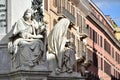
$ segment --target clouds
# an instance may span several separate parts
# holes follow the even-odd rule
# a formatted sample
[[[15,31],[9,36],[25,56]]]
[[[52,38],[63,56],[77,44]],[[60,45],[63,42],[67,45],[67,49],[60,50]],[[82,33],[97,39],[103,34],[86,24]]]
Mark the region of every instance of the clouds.
[[[118,23],[120,23],[120,17],[114,17],[113,20]]]
[[[115,3],[120,4],[120,0],[92,0],[95,2],[108,3],[108,4],[111,3]]]
[[[94,1],[96,5],[100,8],[109,9],[111,6],[116,5],[120,5],[120,0],[93,0],[93,3]]]
[[[119,15],[120,11],[119,9],[120,7],[120,0],[93,0],[93,1],[98,7],[99,8],[100,8],[102,12],[106,15],[110,15],[112,19],[116,22],[119,27],[120,25],[120,13]]]
[[[105,9],[109,9],[110,5],[109,7],[109,4],[103,1],[100,1],[98,0],[98,2],[95,1],[95,3],[100,9],[104,8]]]

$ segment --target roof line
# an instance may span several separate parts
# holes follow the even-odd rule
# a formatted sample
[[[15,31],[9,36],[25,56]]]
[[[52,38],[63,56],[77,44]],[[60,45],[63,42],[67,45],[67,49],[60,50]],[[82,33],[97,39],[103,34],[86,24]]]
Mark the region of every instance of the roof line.
[[[89,0],[87,0],[91,3],[89,4],[92,4],[93,8],[94,6],[96,10],[100,13],[110,26],[114,31],[115,31],[115,30],[112,25],[108,20],[103,13],[96,5],[93,1]]]

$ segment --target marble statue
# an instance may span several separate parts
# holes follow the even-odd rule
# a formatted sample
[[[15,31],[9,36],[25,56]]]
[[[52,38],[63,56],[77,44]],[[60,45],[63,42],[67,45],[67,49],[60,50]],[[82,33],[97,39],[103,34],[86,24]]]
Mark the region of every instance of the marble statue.
[[[57,64],[56,72],[59,73],[59,72],[63,72],[63,64],[64,62],[67,66],[65,67],[68,67],[68,63],[70,62],[64,61],[63,60],[64,57],[66,59],[69,60],[65,57],[64,56],[70,57],[71,56],[67,54],[70,52],[72,52],[72,49],[66,50],[65,52],[65,47],[66,43],[68,40],[66,36],[68,35],[66,35],[68,30],[71,26],[70,25],[70,20],[66,18],[61,18],[63,19],[60,19],[56,25],[55,25],[51,31],[48,36],[48,49],[49,53],[50,53],[54,54],[56,58]]]
[[[65,47],[64,55],[62,61],[63,59],[62,63],[62,67],[64,72],[68,72],[69,73],[73,72],[73,66],[75,62],[76,59],[75,58],[76,48],[74,44],[72,43],[74,42],[66,42]]]
[[[24,14],[23,17],[16,22],[14,27],[13,30],[12,36],[10,38],[10,43],[9,41],[8,46],[9,52],[10,52],[12,56],[11,55],[12,65],[15,68],[20,68],[18,67],[24,66],[33,67],[39,64],[40,64],[40,63],[43,59],[44,57],[45,59],[44,55],[43,50],[44,52],[44,44],[42,40],[44,36],[40,34],[38,34],[36,33],[38,29],[40,29],[42,25],[43,28],[43,24],[41,23],[36,22],[36,20],[34,18],[33,14],[33,10],[31,9],[27,9]],[[42,31],[41,29],[40,31]]]
[[[43,8],[42,10],[43,6],[43,0],[33,0],[32,3],[32,7],[31,8],[35,11],[34,16],[35,14],[35,19],[37,22],[42,21],[43,21],[43,16],[44,18],[43,12]]]

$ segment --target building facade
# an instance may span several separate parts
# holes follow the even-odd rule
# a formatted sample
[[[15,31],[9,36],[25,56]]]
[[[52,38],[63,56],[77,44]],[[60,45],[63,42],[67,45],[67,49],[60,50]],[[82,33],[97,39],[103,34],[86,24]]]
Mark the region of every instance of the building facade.
[[[89,29],[89,34],[87,39],[88,47],[87,45],[88,49],[87,48],[89,56],[92,56],[93,61],[93,65],[91,67],[95,70],[96,74],[98,74],[101,79],[108,80],[119,80],[120,78],[120,50],[119,52],[120,48],[120,42],[116,39],[115,35],[115,31],[116,31],[112,24],[108,19],[93,2],[90,1],[89,3],[91,10],[91,14],[89,14],[86,18],[86,22],[87,26]],[[92,70],[91,68],[90,70]]]
[[[87,14],[88,12],[87,10],[89,9],[86,8],[85,7],[81,9],[84,9],[85,8],[86,10],[87,13],[85,15],[85,12],[81,11],[82,10],[78,8],[82,7],[77,5],[80,4],[78,5],[82,4],[77,0],[69,0],[71,1],[67,0],[45,0],[44,3],[44,16],[45,14],[44,19],[44,20],[47,24],[48,22],[48,35],[49,33],[49,32],[54,26],[57,22],[59,17],[63,16],[64,17],[68,18],[74,25],[74,30],[73,28],[72,33],[69,33],[68,31],[68,36],[66,37],[70,38],[70,37],[74,38],[74,41],[77,47],[77,57],[80,57],[82,52],[79,52],[83,50],[82,47],[83,49],[83,44],[82,42],[84,41],[79,40],[77,36],[75,35],[77,34],[84,33],[88,34],[87,33],[85,26],[86,26],[85,22],[85,18]],[[76,4],[77,2],[78,4]],[[85,5],[81,5],[83,6]]]
[[[119,80],[120,78],[120,42],[116,39],[115,35],[115,31],[116,31],[114,27],[107,17],[103,14],[101,10],[90,0],[89,1],[87,0],[45,0],[44,4],[45,14],[45,20],[48,24],[49,22],[49,30],[51,30],[54,25],[57,21],[57,19],[59,16],[63,16],[68,18],[73,22],[75,29],[72,31],[75,31],[75,32],[69,34],[68,37],[73,37],[75,41],[77,54],[76,55],[78,62],[82,55],[86,57],[86,61],[92,61],[91,65],[88,69],[91,73],[91,75],[94,75],[99,76],[99,79],[104,80]],[[87,34],[88,37],[85,39],[79,40],[76,35],[76,32],[77,32],[80,34]],[[79,67],[78,65],[77,71],[79,72]],[[80,63],[76,64],[79,65]]]

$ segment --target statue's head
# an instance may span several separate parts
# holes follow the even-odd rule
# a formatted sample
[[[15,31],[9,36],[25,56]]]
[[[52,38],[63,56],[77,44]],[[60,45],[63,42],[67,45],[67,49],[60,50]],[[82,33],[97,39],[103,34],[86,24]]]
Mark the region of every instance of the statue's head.
[[[57,20],[59,21],[64,18],[66,17],[62,16],[59,16]]]
[[[26,21],[28,18],[32,18],[30,19],[33,20],[34,14],[32,9],[27,9],[24,13],[23,17]]]

